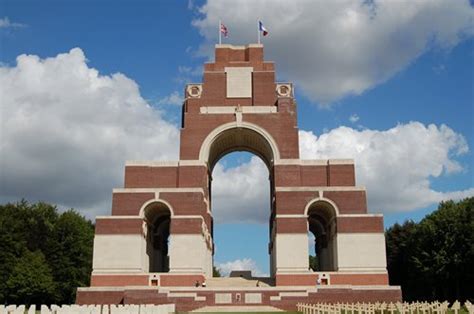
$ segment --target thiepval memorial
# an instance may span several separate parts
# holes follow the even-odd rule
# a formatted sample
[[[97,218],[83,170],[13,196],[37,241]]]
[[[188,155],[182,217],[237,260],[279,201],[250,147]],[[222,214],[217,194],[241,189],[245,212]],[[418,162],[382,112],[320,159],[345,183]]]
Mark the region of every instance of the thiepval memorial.
[[[178,310],[191,310],[213,305],[269,305],[283,309],[294,309],[297,302],[382,302],[401,300],[400,287],[389,287],[382,214],[368,214],[365,188],[356,185],[353,161],[344,159],[314,160],[301,160],[299,154],[297,110],[291,83],[275,82],[275,64],[264,60],[263,44],[250,44],[246,46],[215,45],[215,62],[205,63],[202,83],[189,84],[185,87],[180,138],[180,153],[178,161],[128,161],[125,166],[124,187],[113,190],[111,216],[101,216],[96,219],[91,287],[77,289],[77,304],[112,304],[175,303]],[[268,212],[270,278],[256,280],[252,278],[213,279],[213,210],[211,200],[212,170],[221,157],[235,151],[248,151],[260,157],[268,167],[271,200]],[[314,234],[319,271],[309,269],[308,252],[308,230]]]

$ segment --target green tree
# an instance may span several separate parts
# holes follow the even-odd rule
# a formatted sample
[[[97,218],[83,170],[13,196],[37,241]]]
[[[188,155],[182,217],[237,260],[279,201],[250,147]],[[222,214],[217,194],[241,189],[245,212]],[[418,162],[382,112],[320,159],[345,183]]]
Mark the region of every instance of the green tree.
[[[7,298],[6,283],[20,257],[28,248],[28,237],[29,229],[26,222],[31,213],[31,205],[24,200],[23,200],[15,204],[7,204],[0,207],[0,292],[0,302]]]
[[[75,296],[76,288],[82,286],[88,286],[92,267],[92,258],[94,231],[93,224],[73,210],[69,210],[61,214],[52,231],[52,234],[48,242],[48,261],[53,270],[53,274],[59,288],[60,299],[66,303],[71,303],[75,302]]]
[[[409,301],[416,300],[465,300],[474,298],[474,273],[472,265],[474,265],[474,221],[473,217],[474,197],[457,202],[449,201],[441,203],[436,211],[428,215],[417,224],[413,222],[406,222],[402,225],[397,224],[386,230],[387,258],[389,275],[391,284],[401,284],[404,299]]]
[[[48,289],[45,293],[51,297],[42,303],[54,302],[63,303],[71,303],[75,301],[75,291],[77,286],[88,286],[91,270],[94,227],[91,222],[72,210],[59,214],[55,206],[42,202],[31,204],[23,200],[15,204],[0,205],[0,303],[11,302],[27,303],[26,294],[15,294],[11,285],[18,284],[19,273],[12,278],[16,268],[20,264],[25,268],[29,267],[24,259],[29,254],[41,254],[52,276],[54,283],[53,288],[57,290],[52,295]],[[50,287],[48,280],[43,284],[36,282],[36,287]],[[40,276],[38,280],[47,280],[48,276]],[[6,283],[10,281],[10,286]]]
[[[22,217],[24,226],[23,235],[28,249],[33,252],[38,250],[45,252],[48,242],[52,235],[53,228],[56,223],[59,216],[55,206],[42,202],[29,205],[27,202],[22,209]]]
[[[474,273],[473,269],[474,261],[474,219],[473,215],[474,197],[456,203],[452,201],[442,202],[436,211],[427,216],[420,222],[415,235],[419,242],[416,253],[413,257],[415,266],[430,289],[425,298],[454,300],[459,299],[463,300],[474,297]]]
[[[25,250],[24,254],[17,262],[6,284],[6,286],[8,293],[8,302],[20,304],[39,304],[50,303],[56,300],[56,289],[51,270],[46,262],[44,255],[39,251],[32,252]]]
[[[220,269],[215,266],[213,266],[213,277],[221,277]]]
[[[309,265],[310,269],[312,269],[314,271],[318,271],[319,269],[318,260],[316,256],[310,255],[309,256]]]
[[[399,285],[403,287],[402,291],[404,300],[416,300],[420,297],[419,293],[420,289],[423,290],[423,284],[418,280],[420,275],[415,267],[413,258],[416,252],[418,244],[415,234],[417,225],[416,223],[410,220],[411,221],[406,221],[401,225],[397,223],[395,224],[386,231],[387,261],[387,265],[389,276],[389,283],[392,285]]]

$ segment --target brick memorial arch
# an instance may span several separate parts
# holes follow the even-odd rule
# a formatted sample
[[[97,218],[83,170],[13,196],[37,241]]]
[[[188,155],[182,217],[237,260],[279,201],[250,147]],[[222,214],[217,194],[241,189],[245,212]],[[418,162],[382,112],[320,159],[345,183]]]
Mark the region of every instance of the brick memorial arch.
[[[366,190],[355,183],[354,164],[352,160],[301,160],[299,156],[297,113],[292,83],[276,83],[274,63],[264,61],[262,45],[252,44],[245,46],[216,45],[215,62],[204,64],[203,83],[187,85],[182,110],[182,126],[180,136],[180,160],[171,162],[151,161],[131,161],[126,163],[124,188],[113,189],[112,215],[96,217],[91,287],[78,289],[77,302],[82,304],[101,303],[176,303],[178,310],[187,310],[209,305],[253,304],[270,305],[286,309],[294,309],[296,302],[327,301],[393,301],[401,299],[400,288],[388,286],[383,219],[382,215],[367,213]],[[270,176],[271,210],[269,214],[269,235],[270,274],[274,283],[273,287],[231,288],[194,287],[196,282],[202,283],[212,277],[214,244],[211,196],[211,175],[213,167],[220,158],[233,151],[248,151],[260,157],[268,167]],[[308,231],[315,235],[319,269],[315,272],[309,269],[308,254]]]

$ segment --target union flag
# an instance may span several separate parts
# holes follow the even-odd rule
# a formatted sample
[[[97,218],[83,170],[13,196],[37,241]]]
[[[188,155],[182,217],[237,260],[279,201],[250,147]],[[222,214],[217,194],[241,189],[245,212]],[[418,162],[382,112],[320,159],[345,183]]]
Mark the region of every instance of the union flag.
[[[228,30],[226,26],[222,23],[220,23],[220,32],[225,36],[223,37],[228,37]]]

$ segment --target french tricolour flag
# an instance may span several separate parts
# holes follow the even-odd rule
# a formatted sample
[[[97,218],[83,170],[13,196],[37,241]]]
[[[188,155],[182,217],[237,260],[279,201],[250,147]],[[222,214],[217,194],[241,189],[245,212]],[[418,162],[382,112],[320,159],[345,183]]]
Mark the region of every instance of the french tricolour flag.
[[[266,29],[261,21],[259,21],[259,31],[261,31],[263,35],[264,36],[268,35],[268,30]]]

